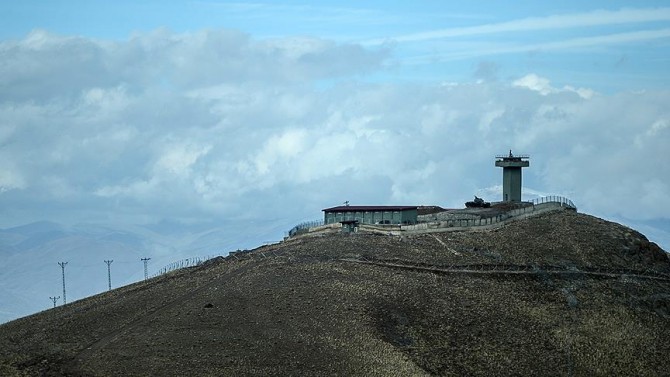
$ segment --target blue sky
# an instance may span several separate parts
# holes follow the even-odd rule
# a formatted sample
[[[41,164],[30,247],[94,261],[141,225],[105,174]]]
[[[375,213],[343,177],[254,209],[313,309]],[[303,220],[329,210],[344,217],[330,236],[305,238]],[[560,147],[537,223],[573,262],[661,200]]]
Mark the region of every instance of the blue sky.
[[[389,48],[388,70],[369,77],[378,80],[465,80],[482,71],[479,66],[484,62],[502,78],[518,77],[531,70],[542,76],[551,76],[553,82],[564,85],[574,81],[605,91],[628,89],[666,88],[670,82],[669,69],[670,7],[662,1],[574,1],[552,2],[526,1],[513,3],[493,1],[484,4],[448,1],[401,2],[397,1],[337,2],[321,1],[317,3],[293,1],[261,2],[194,1],[51,1],[3,2],[0,9],[5,16],[0,31],[1,38],[20,38],[36,28],[63,35],[75,35],[101,39],[124,40],[135,34],[165,28],[175,33],[194,32],[205,29],[236,29],[257,38],[277,38],[301,36],[324,38],[340,42],[361,43],[372,48]]]

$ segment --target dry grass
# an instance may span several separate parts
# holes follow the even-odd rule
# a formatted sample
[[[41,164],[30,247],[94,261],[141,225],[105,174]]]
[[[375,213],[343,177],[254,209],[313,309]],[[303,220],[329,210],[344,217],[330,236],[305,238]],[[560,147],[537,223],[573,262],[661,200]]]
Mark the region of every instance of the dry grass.
[[[524,264],[536,266],[627,268],[668,272],[668,263],[653,255],[653,248],[632,230],[584,215],[558,213],[512,224],[496,231],[394,237],[374,235],[342,235],[312,236],[262,248],[241,259],[229,258],[195,269],[184,270],[116,290],[0,326],[0,375],[116,375],[121,371],[135,375],[364,375],[369,376],[476,375],[652,375],[670,367],[667,355],[670,350],[670,295],[668,282],[627,278],[559,277],[541,273],[520,276],[442,274],[344,262],[341,258],[370,258],[431,266],[486,264]]]

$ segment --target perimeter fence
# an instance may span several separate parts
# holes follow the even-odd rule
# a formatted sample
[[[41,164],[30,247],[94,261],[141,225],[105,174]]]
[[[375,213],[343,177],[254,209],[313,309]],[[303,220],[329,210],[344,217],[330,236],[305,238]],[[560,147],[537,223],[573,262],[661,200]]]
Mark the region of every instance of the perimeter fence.
[[[160,269],[150,277],[156,277],[164,274],[169,272],[184,268],[193,267],[200,265],[207,261],[223,255],[218,254],[216,255],[203,256],[197,257],[193,257],[180,260],[169,264]]]
[[[558,203],[562,206],[572,209],[577,210],[577,208],[573,202],[569,199],[565,197],[559,196],[545,196],[547,197],[542,197],[534,199],[530,201],[533,205],[537,205],[547,203]]]
[[[295,226],[287,232],[286,233],[287,237],[292,237],[299,234],[305,233],[311,228],[320,226],[324,225],[324,220],[312,220],[314,221],[309,221],[301,223]]]
[[[405,225],[401,226],[401,230],[406,231],[429,231],[442,230],[446,228],[466,228],[488,226],[503,222],[525,214],[531,213],[553,208],[564,208],[576,211],[576,207],[570,199],[560,196],[549,196],[535,199],[529,202],[520,202],[521,207],[516,208],[490,216],[483,216],[476,218],[463,218],[429,222],[412,225]]]
[[[437,221],[427,222],[411,225],[402,225],[396,226],[398,230],[407,231],[430,231],[435,229],[454,228],[462,228],[488,226],[506,221],[515,217],[541,210],[559,207],[576,211],[578,209],[571,200],[562,196],[553,195],[530,200],[532,201],[518,203],[519,207],[515,208],[490,216],[485,215],[477,217],[459,218]],[[312,228],[324,225],[324,220],[317,220],[300,223],[284,234],[289,238],[298,235],[306,233]],[[360,224],[364,226],[373,226],[370,224]]]

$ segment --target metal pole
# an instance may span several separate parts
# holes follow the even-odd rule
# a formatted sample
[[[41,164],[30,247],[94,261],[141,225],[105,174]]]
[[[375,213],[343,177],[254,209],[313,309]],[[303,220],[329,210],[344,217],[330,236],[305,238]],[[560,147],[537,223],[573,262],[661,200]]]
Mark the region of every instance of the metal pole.
[[[106,260],[104,261],[107,265],[108,273],[108,290],[111,290],[111,266],[110,266],[113,261],[114,260]]]
[[[148,275],[147,262],[152,258],[141,258],[141,259],[144,263],[144,279],[146,280],[148,279]]]
[[[56,307],[56,303],[59,298],[60,300],[60,296],[56,297],[48,297],[53,301],[53,305],[54,309]]]
[[[66,293],[65,276],[65,272],[64,274],[65,266],[69,263],[67,262],[58,262],[62,269],[62,275],[63,295],[63,303],[64,305],[67,303],[66,298]]]

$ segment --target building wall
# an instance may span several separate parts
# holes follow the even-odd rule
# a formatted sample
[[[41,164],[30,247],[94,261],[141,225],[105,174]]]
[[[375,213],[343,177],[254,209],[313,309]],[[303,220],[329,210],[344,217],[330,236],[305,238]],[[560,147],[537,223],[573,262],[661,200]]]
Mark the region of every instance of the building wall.
[[[522,173],[520,167],[505,167],[503,170],[503,201],[521,201]]]
[[[395,211],[350,211],[324,212],[324,220],[325,224],[329,224],[349,220],[357,220],[363,224],[415,224],[417,221],[417,216],[418,214],[416,209],[409,209],[411,210]]]

